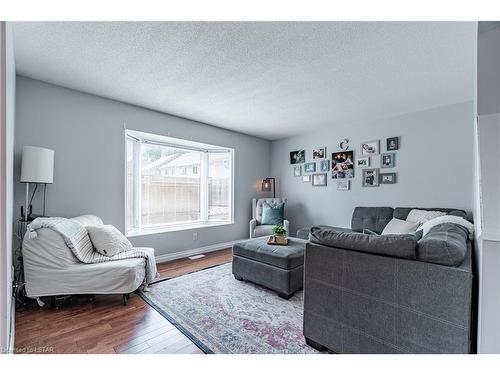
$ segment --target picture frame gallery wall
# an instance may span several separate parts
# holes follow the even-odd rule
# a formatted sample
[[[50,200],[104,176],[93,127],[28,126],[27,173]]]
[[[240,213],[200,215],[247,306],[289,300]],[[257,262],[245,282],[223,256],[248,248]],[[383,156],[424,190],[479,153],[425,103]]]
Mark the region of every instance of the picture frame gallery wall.
[[[293,176],[299,178],[301,183],[309,183],[313,186],[327,186],[329,177],[336,182],[336,189],[340,191],[350,191],[351,182],[359,172],[361,178],[361,186],[365,188],[376,187],[382,185],[393,184],[397,183],[397,172],[387,170],[396,167],[396,153],[400,146],[400,136],[393,136],[382,139],[376,139],[360,143],[358,152],[359,158],[355,159],[356,151],[350,149],[351,144],[348,138],[341,139],[337,144],[341,150],[332,152],[329,160],[326,147],[318,147],[311,150],[309,158],[307,149],[294,150],[289,153],[290,163],[293,167]],[[379,172],[382,167],[386,173]],[[384,153],[381,148],[386,148]]]

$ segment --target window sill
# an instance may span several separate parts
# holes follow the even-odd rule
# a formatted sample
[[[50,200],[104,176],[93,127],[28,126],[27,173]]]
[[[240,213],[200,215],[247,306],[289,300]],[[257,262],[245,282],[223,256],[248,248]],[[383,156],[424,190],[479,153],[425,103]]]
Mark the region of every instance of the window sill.
[[[134,231],[130,231],[126,233],[126,237],[132,237],[163,233],[182,231],[196,229],[201,228],[214,227],[232,225],[235,223],[232,221],[230,222],[201,222],[197,223],[187,224],[168,226],[161,227],[147,228],[140,230]]]

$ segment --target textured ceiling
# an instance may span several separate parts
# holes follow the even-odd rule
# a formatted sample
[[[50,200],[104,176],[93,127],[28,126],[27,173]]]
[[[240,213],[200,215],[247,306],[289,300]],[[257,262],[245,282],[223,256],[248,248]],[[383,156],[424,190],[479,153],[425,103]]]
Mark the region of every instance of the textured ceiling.
[[[474,88],[474,55],[475,23],[431,22],[158,22],[29,22],[14,24],[16,64],[19,74],[75,89],[269,139],[275,139],[323,127],[386,117],[473,99]]]

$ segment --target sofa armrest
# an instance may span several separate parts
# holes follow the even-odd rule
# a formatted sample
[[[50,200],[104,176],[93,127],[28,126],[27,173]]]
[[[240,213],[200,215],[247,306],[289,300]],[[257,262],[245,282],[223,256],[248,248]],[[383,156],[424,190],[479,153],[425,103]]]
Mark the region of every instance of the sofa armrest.
[[[251,219],[249,223],[249,238],[254,238],[254,232],[257,224],[257,220],[255,219]]]

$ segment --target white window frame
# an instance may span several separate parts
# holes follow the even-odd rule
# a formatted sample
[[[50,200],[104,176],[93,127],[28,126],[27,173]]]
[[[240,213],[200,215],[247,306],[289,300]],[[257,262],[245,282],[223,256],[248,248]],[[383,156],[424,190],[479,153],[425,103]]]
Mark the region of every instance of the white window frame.
[[[124,198],[125,206],[124,215],[126,234],[128,236],[139,236],[149,234],[177,231],[234,224],[234,149],[229,147],[219,146],[202,143],[126,129],[125,130],[124,143],[125,147],[124,154],[124,173],[125,181]],[[185,223],[181,223],[162,225],[151,227],[142,228],[141,221],[141,180],[140,176],[141,164],[141,144],[151,144],[188,150],[201,151],[202,158],[200,172],[200,221]],[[210,221],[208,217],[208,178],[209,168],[208,158],[210,153],[215,153],[218,152],[230,153],[231,167],[231,179],[229,195],[229,212],[230,216],[229,220],[221,221]],[[133,160],[134,164],[133,175],[133,183],[134,187],[133,198],[133,212],[134,228],[129,228],[127,224],[128,204],[127,199],[128,195],[127,172],[127,142],[128,138],[134,140],[133,147]]]

